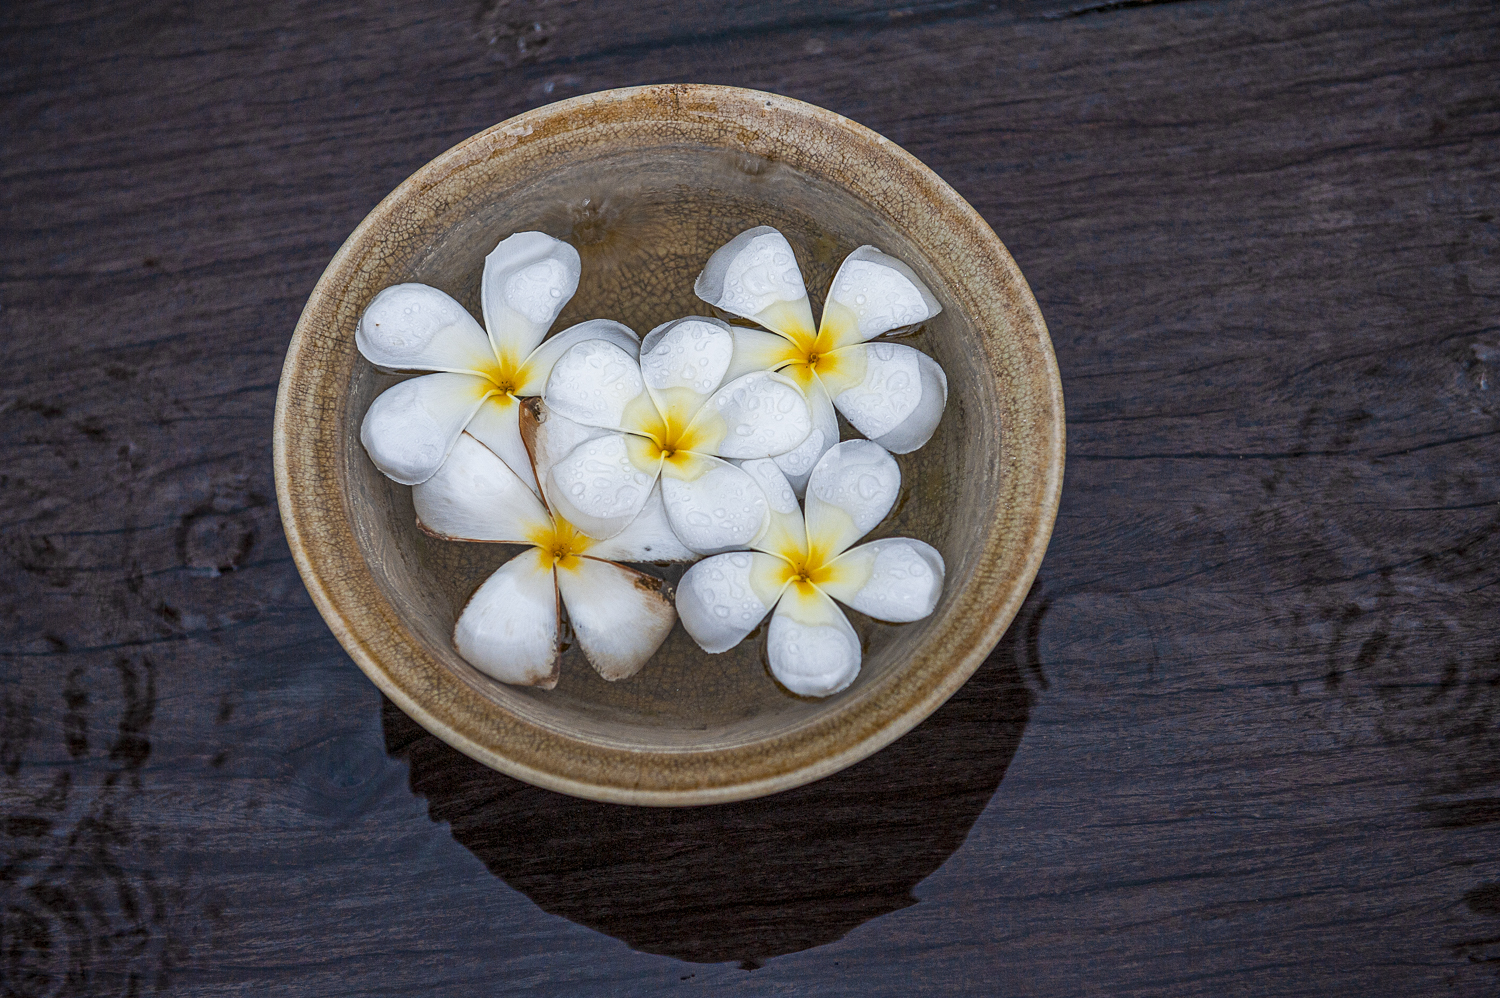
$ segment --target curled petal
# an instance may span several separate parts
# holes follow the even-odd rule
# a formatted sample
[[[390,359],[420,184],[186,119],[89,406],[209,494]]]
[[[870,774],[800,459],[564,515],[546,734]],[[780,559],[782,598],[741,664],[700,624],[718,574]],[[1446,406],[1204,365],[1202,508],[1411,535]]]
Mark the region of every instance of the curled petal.
[[[541,396],[557,360],[569,349],[585,340],[598,339],[613,343],[633,357],[639,352],[639,339],[630,328],[613,320],[595,319],[581,322],[546,339],[527,357],[522,367],[515,392],[519,396]]]
[[[543,477],[544,494],[553,510],[591,537],[602,540],[618,535],[637,517],[649,498],[659,465],[638,464],[633,460],[627,438],[617,432],[583,441],[564,457],[553,464]]]
[[[747,318],[796,340],[812,341],[815,328],[805,286],[791,246],[780,232],[770,226],[760,226],[741,233],[713,254],[695,283],[695,293],[705,301],[732,314]]]
[[[756,459],[785,453],[805,441],[812,427],[811,415],[806,397],[794,381],[779,374],[762,371],[743,376],[715,392],[690,426],[695,450],[732,459]]]
[[[559,622],[557,585],[550,558],[543,558],[539,549],[529,548],[499,568],[471,597],[455,625],[454,645],[459,654],[480,671],[504,683],[554,688],[559,674]]]
[[[361,426],[361,440],[374,464],[387,476],[402,484],[413,485],[430,478],[439,468],[463,430],[493,387],[487,380],[473,375],[456,373],[438,373],[410,379],[392,386],[371,403]]]
[[[919,540],[899,537],[879,540],[850,549],[831,564],[831,578],[819,584],[826,594],[875,619],[892,622],[908,622],[924,618],[932,612],[942,591],[945,573],[944,559],[935,548]]]
[[[654,414],[655,407],[647,393],[636,358],[614,343],[596,339],[582,342],[565,351],[552,368],[543,396],[550,409],[573,421],[591,426],[615,429],[626,428],[632,421],[626,417],[644,405]]]
[[[662,580],[619,565],[589,557],[573,557],[557,564],[557,583],[575,635],[586,657],[603,679],[613,682],[634,675],[651,657],[672,629],[676,616],[670,596]]]
[[[682,562],[695,561],[699,556],[683,544],[672,529],[666,515],[660,487],[652,489],[645,506],[626,528],[611,538],[597,542],[588,548],[588,556],[614,561],[633,562]]]
[[[776,370],[805,355],[788,338],[778,333],[742,326],[729,326],[734,345],[730,364],[723,377],[724,382],[730,382],[746,374],[762,370]]]
[[[685,628],[703,650],[716,655],[738,644],[756,627],[775,604],[784,586],[785,562],[771,555],[748,552],[733,552],[706,559],[690,568],[678,583],[676,600],[677,610]]]
[[[793,584],[783,593],[768,628],[767,655],[772,675],[790,691],[803,696],[824,697],[846,689],[858,675],[862,656],[858,637],[844,614],[830,598],[815,587]]]
[[[928,356],[908,346],[881,342],[858,345],[839,351],[840,356],[856,352],[864,353],[864,364],[850,365],[861,374],[858,381],[847,385],[829,385],[835,405],[856,429],[870,439],[880,441],[895,453],[905,453],[924,445],[935,430],[944,410],[947,394],[946,376],[939,365]]]
[[[487,398],[467,425],[466,432],[500,457],[525,484],[528,488],[539,492],[538,486],[527,450],[522,439],[519,427],[519,417],[522,404],[513,396],[496,394]]]
[[[774,460],[769,458],[742,462],[740,466],[759,486],[766,499],[769,511],[766,530],[749,545],[791,561],[804,557],[808,552],[803,516],[791,484]]]
[[[765,531],[769,510],[766,497],[750,475],[736,466],[710,456],[680,452],[674,459],[662,463],[661,487],[668,520],[682,543],[699,554],[711,554],[747,546]]]
[[[837,416],[831,399],[821,380],[816,376],[809,378],[803,394],[809,405],[812,427],[803,442],[791,450],[772,459],[785,475],[797,495],[805,494],[807,482],[813,468],[824,453],[838,441],[839,431]]]
[[[835,348],[866,340],[890,331],[918,324],[938,314],[942,308],[928,288],[907,265],[868,244],[856,249],[845,259],[833,280],[823,314],[821,331],[832,337]]]
[[[641,374],[661,414],[669,424],[686,426],[712,393],[720,387],[734,351],[734,342],[727,323],[717,319],[691,316],[657,326],[643,339],[640,356]]]
[[[518,362],[530,354],[541,341],[561,310],[575,294],[581,272],[581,262],[577,249],[544,233],[532,231],[516,233],[501,241],[485,259],[481,288],[482,310],[496,356]]]
[[[356,343],[362,355],[373,364],[386,369],[407,370],[484,372],[494,366],[495,358],[483,329],[459,303],[440,290],[421,284],[402,284],[383,289],[366,307],[356,331]]]
[[[855,439],[837,444],[822,457],[810,475],[805,502],[805,517],[809,545],[825,559],[841,553],[880,522],[894,505],[900,489],[900,471],[894,459],[880,446],[870,441]]]
[[[531,543],[534,536],[552,529],[551,517],[528,485],[496,454],[468,434],[462,434],[441,468],[428,480],[413,486],[412,496],[420,527],[447,540]]]

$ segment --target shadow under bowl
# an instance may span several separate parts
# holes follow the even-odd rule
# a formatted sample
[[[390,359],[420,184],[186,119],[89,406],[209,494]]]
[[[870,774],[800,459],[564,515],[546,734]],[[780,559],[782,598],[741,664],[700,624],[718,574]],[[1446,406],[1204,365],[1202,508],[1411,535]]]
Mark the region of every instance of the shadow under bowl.
[[[387,197],[348,238],[316,286],[293,334],[279,389],[274,440],[278,498],[291,550],[315,603],[346,650],[390,699],[435,735],[484,764],[542,787],[596,800],[655,805],[699,804],[753,797],[810,782],[873,753],[917,724],[967,680],[1008,626],[1039,568],[1055,517],[1063,472],[1064,418],[1056,363],[1041,315],[1016,264],[983,219],[925,166],[888,140],[831,112],[780,96],[728,87],[672,85],[599,92],[537,109],[476,135],[431,161]],[[942,313],[904,341],[932,354],[948,374],[950,395],[939,430],[925,447],[900,457],[903,493],[892,515],[867,537],[912,536],[934,544],[948,564],[944,595],[931,617],[907,625],[886,625],[849,612],[865,650],[862,672],[850,690],[822,701],[792,697],[769,678],[758,634],[721,656],[702,653],[679,625],[638,676],[614,684],[600,680],[575,648],[567,652],[556,690],[500,685],[468,665],[451,646],[453,624],[471,592],[518,548],[437,541],[416,529],[410,489],[384,478],[367,459],[357,435],[370,400],[395,381],[361,359],[354,342],[357,319],[374,294],[395,283],[418,282],[441,288],[478,315],[483,256],[513,231],[540,230],[574,244],[584,261],[581,285],[553,328],[592,318],[616,318],[642,333],[670,318],[711,312],[691,288],[711,252],[742,230],[763,223],[780,228],[795,248],[816,311],[840,261],[866,242],[912,265],[943,305]]]

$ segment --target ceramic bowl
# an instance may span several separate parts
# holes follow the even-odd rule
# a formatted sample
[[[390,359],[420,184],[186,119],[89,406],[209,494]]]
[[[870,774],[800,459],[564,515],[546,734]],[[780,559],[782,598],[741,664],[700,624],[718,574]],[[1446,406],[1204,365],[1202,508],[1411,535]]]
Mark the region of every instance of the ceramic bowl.
[[[685,805],[749,798],[806,783],[864,758],[907,731],[946,700],[983,661],[1014,616],[1039,567],[1054,522],[1064,464],[1064,418],[1058,371],[1042,316],[1016,264],[984,220],[931,170],[889,140],[834,113],[777,95],[717,86],[671,85],[604,91],[532,110],[462,142],[417,171],[364,220],[338,251],[314,290],[292,337],[277,397],[274,449],[278,497],[288,540],[310,594],[344,648],[385,695],[432,733],[486,765],[534,784],[586,798],[634,804]],[[670,318],[712,312],[692,294],[693,281],[712,251],[742,230],[763,223],[781,228],[795,248],[817,312],[838,262],[857,245],[871,243],[911,265],[941,301],[943,312],[906,341],[937,358],[949,378],[950,398],[938,432],[927,446],[899,458],[904,484],[895,512],[866,539],[901,534],[931,542],[947,560],[947,586],[933,615],[914,624],[885,625],[848,612],[865,647],[863,671],[849,690],[822,701],[793,697],[769,678],[759,631],[727,654],[709,656],[679,626],[638,676],[604,683],[574,648],[565,653],[559,685],[550,691],[499,685],[468,665],[450,645],[454,621],[472,590],[517,549],[434,540],[416,529],[410,489],[385,479],[369,462],[357,435],[370,400],[396,380],[373,369],[355,349],[355,323],[374,294],[392,284],[416,281],[442,288],[477,314],[482,259],[498,240],[516,231],[539,229],[575,244],[583,260],[583,281],[554,329],[596,316],[619,319],[641,333]]]

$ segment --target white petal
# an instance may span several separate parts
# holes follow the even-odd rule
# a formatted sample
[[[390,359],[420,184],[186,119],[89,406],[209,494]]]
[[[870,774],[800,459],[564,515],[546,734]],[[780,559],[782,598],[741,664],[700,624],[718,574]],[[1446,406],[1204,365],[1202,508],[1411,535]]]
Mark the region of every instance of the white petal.
[[[602,540],[618,535],[635,519],[645,505],[656,478],[657,468],[642,468],[633,461],[627,439],[621,433],[610,433],[585,441],[552,465],[542,478],[544,494],[553,510],[591,537]]]
[[[791,692],[805,696],[822,697],[836,693],[848,687],[858,675],[862,656],[858,637],[844,614],[829,597],[811,586],[790,585],[782,595],[768,628],[767,657],[773,676]]]
[[[735,345],[730,364],[723,377],[725,384],[751,372],[763,370],[775,370],[804,355],[788,338],[778,333],[742,326],[730,325],[730,331]]]
[[[371,403],[361,425],[361,440],[374,464],[389,477],[400,483],[409,485],[424,481],[436,472],[492,386],[487,380],[473,375],[454,373],[437,373],[410,379],[392,386]]]
[[[747,546],[765,531],[769,510],[765,496],[753,478],[740,468],[713,457],[693,454],[662,465],[661,487],[668,519],[674,532],[688,548],[701,554],[710,554]]]
[[[590,339],[598,339],[613,343],[633,357],[639,353],[639,339],[631,329],[623,324],[612,320],[596,319],[581,322],[546,339],[527,357],[521,371],[516,392],[517,396],[541,396],[557,360],[572,346]]]
[[[805,515],[809,544],[826,558],[839,554],[872,529],[887,515],[899,495],[900,471],[891,455],[872,441],[854,439],[837,444],[822,457],[810,476],[805,502]]]
[[[486,325],[497,356],[510,358],[517,362],[529,355],[541,341],[561,310],[575,294],[581,272],[581,262],[577,249],[542,232],[520,232],[502,240],[486,258],[481,286],[482,306]]]
[[[379,367],[396,370],[467,371],[481,373],[495,366],[495,356],[482,328],[458,302],[440,290],[422,284],[401,284],[381,290],[365,309],[356,331],[356,342],[362,356]]]
[[[831,565],[833,578],[819,584],[825,593],[864,614],[883,621],[908,622],[926,617],[933,611],[941,594],[945,575],[945,563],[935,548],[919,540],[898,537],[879,540],[853,548],[842,555]]]
[[[791,485],[774,460],[768,458],[742,462],[740,466],[759,486],[766,499],[769,511],[766,530],[750,544],[756,549],[774,554],[790,561],[808,554],[806,536],[802,512]]]
[[[660,487],[652,489],[645,506],[626,528],[611,538],[597,542],[588,548],[588,556],[623,562],[682,562],[695,561],[699,556],[680,541],[671,527],[666,515]]]
[[[576,557],[558,565],[557,581],[573,630],[586,657],[603,678],[612,682],[634,675],[658,649],[677,619],[669,593],[660,579],[592,557]]]
[[[775,604],[784,586],[780,579],[787,565],[784,561],[767,554],[747,552],[733,552],[709,558],[691,567],[677,585],[676,606],[684,627],[703,650],[716,655],[740,643],[760,622]]]
[[[858,431],[874,441],[889,437],[894,452],[905,453],[925,444],[935,430],[944,410],[947,393],[946,377],[937,363],[919,351],[904,345],[878,342],[858,345],[839,351],[840,359],[852,352],[863,352],[864,364],[849,364],[851,370],[861,370],[858,382],[853,384],[831,383],[829,387],[835,405]]]
[[[468,434],[462,434],[441,468],[428,480],[413,486],[412,496],[420,528],[448,540],[529,543],[535,534],[552,529],[551,519],[541,501],[510,467],[488,448]]]
[[[568,349],[553,366],[543,396],[549,408],[573,421],[596,427],[621,428],[626,426],[626,412],[642,405],[654,406],[646,390],[636,358],[616,344],[603,340],[587,340]]]
[[[925,285],[907,265],[869,245],[864,245],[852,252],[843,262],[832,283],[822,319],[822,331],[831,333],[837,346],[870,339],[887,332],[923,322],[941,312],[941,306]]]
[[[780,232],[770,226],[760,226],[741,233],[713,254],[695,283],[695,292],[701,299],[732,314],[751,319],[770,329],[793,337],[811,339],[816,333],[805,286],[791,246]]]
[[[519,418],[522,403],[509,395],[493,395],[484,402],[466,427],[466,432],[500,457],[521,480],[533,491],[539,491],[529,456],[519,430]]]
[[[734,342],[727,323],[717,319],[691,316],[660,325],[651,331],[642,342],[640,357],[641,374],[661,414],[675,425],[687,425],[711,394],[720,387],[734,351]]]
[[[782,471],[798,496],[805,495],[807,481],[813,468],[824,453],[838,441],[839,431],[837,416],[831,399],[821,380],[814,376],[803,393],[809,405],[812,427],[804,441],[795,448],[772,459]]]
[[[773,456],[792,450],[806,439],[813,425],[807,399],[795,382],[780,374],[762,371],[746,375],[724,386],[709,399],[690,427],[696,440],[701,435],[693,449],[731,459],[753,459]]]
[[[472,596],[455,625],[454,648],[476,669],[502,682],[553,689],[558,679],[559,641],[558,594],[550,558],[544,559],[537,548],[529,548],[499,568]]]

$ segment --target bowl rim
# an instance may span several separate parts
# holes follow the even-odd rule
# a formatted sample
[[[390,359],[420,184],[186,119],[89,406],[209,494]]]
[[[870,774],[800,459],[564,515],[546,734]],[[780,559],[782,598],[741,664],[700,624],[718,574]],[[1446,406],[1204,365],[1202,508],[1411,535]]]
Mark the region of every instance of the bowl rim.
[[[597,801],[656,806],[700,805],[753,798],[809,783],[864,759],[910,730],[943,704],[977,669],[1010,625],[1040,568],[1055,521],[1064,473],[1065,419],[1059,372],[1047,328],[1025,278],[991,227],[967,201],[915,157],[875,132],[832,111],[776,94],[714,84],[671,84],[598,91],[532,109],[462,140],[420,168],[375,206],[342,244],[317,282],[291,336],[278,389],[272,440],[276,491],[288,546],[313,602],[344,649],[380,690],[429,732],[487,766],[537,786]],[[1009,287],[1005,306],[1013,318],[1013,340],[1028,351],[1033,374],[1023,406],[1034,421],[1031,435],[1039,442],[1026,545],[1003,545],[994,526],[977,556],[970,584],[994,582],[990,613],[967,613],[947,667],[932,667],[932,681],[905,696],[866,701],[862,714],[809,724],[818,731],[774,734],[744,746],[647,752],[578,740],[500,710],[504,717],[480,717],[453,676],[450,690],[436,689],[430,656],[401,634],[399,615],[379,591],[348,526],[329,511],[348,513],[347,498],[301,444],[320,418],[299,382],[332,348],[321,331],[359,260],[378,250],[380,235],[425,193],[468,165],[521,148],[529,141],[611,115],[663,121],[739,123],[769,114],[782,126],[809,136],[822,132],[895,170],[946,223],[983,250],[996,291]],[[1010,566],[996,570],[1008,549]],[[641,785],[647,772],[655,785]]]

